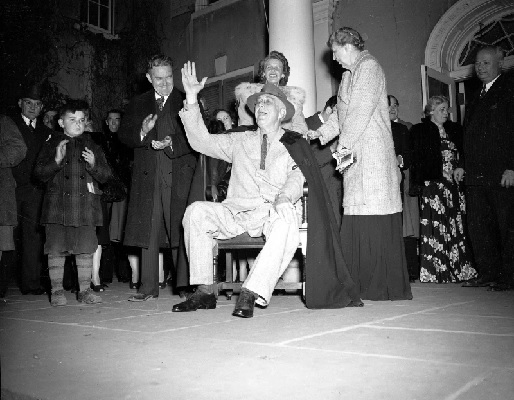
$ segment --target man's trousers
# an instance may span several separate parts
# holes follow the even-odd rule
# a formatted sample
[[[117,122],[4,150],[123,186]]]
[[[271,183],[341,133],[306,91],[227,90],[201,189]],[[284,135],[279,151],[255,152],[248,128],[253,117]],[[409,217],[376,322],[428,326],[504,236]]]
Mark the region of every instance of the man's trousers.
[[[271,204],[264,214],[261,207],[258,212],[241,212],[234,215],[229,208],[220,203],[202,202],[195,202],[187,208],[183,220],[186,251],[189,259],[190,273],[190,284],[194,285],[203,284],[208,285],[213,283],[213,260],[216,243],[215,239],[229,239],[247,231],[253,238],[264,234],[266,241],[242,287],[259,295],[257,303],[263,306],[268,304],[275,286],[291,260],[298,246],[300,240],[298,222],[295,218],[293,223],[288,223],[278,215]]]

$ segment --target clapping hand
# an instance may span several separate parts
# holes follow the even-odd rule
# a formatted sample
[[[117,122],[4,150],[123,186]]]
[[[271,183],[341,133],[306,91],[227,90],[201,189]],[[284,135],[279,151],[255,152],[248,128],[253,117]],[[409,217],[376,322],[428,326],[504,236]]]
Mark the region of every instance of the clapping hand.
[[[148,133],[150,131],[154,128],[156,121],[158,117],[157,114],[150,114],[142,121],[141,134],[145,137]]]
[[[172,141],[170,136],[166,136],[163,140],[160,141],[156,140],[152,140],[151,144],[152,144],[153,149],[157,150],[161,150],[169,146],[172,147]]]
[[[183,86],[186,94],[186,100],[188,104],[195,104],[197,101],[197,95],[204,87],[207,77],[204,77],[199,83],[197,78],[196,71],[195,63],[190,61],[184,64],[184,68],[181,69]]]
[[[66,139],[64,140],[62,140],[58,145],[56,149],[56,153],[55,160],[57,164],[60,164],[64,158],[66,154],[66,144],[70,141]]]
[[[91,168],[94,168],[95,162],[95,156],[93,152],[94,151],[92,151],[86,147],[85,148],[82,152],[82,156],[86,162],[90,165]]]

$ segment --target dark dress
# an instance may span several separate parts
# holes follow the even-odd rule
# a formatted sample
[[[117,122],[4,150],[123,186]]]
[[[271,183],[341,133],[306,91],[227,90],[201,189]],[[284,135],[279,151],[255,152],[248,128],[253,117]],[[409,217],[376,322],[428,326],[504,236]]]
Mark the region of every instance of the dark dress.
[[[465,229],[465,199],[460,187],[453,181],[453,172],[457,165],[459,153],[455,142],[459,143],[460,134],[456,132],[456,124],[447,124],[439,129],[434,123],[425,121],[421,129],[415,126],[413,130],[414,135],[430,135],[439,137],[439,147],[440,157],[435,157],[439,162],[439,171],[438,175],[422,174],[417,174],[418,179],[422,179],[420,207],[420,228],[421,242],[420,255],[421,261],[420,282],[428,282],[446,283],[464,281],[474,278],[477,274],[472,265],[472,260]],[[416,156],[419,162],[423,162],[423,157],[430,157],[430,151],[424,148],[425,156],[419,153],[423,150],[418,141],[418,147]],[[452,135],[447,134],[446,127]]]

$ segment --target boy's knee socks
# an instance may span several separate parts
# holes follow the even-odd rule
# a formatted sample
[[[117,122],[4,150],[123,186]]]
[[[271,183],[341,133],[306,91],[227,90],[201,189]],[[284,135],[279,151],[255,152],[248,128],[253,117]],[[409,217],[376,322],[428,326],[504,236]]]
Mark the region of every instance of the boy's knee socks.
[[[90,287],[91,277],[93,262],[93,253],[91,254],[77,254],[76,256],[77,274],[78,272],[79,290],[82,292]]]
[[[51,290],[52,294],[59,290],[63,290],[63,276],[64,272],[65,256],[57,256],[48,254],[48,261],[49,273],[51,284],[52,289]]]

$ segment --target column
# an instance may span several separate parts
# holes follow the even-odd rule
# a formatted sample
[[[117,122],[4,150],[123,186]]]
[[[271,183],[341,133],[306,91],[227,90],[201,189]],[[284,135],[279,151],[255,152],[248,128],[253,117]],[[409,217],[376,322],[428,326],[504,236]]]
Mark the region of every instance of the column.
[[[291,73],[289,78],[288,85],[302,87],[306,92],[306,100],[303,110],[305,117],[310,116],[316,112],[316,82],[314,66],[314,41],[312,0],[269,0],[269,51],[275,50],[283,53],[287,58],[291,68]]]

